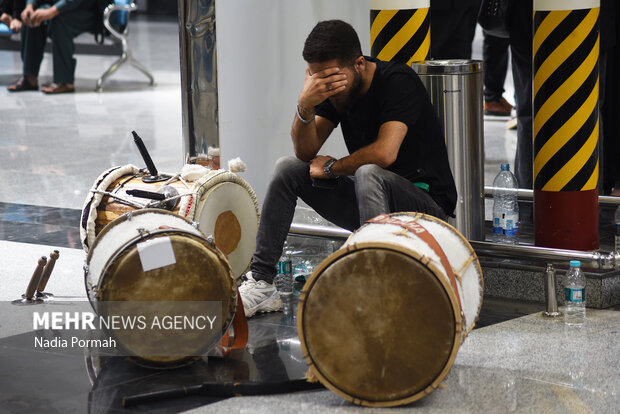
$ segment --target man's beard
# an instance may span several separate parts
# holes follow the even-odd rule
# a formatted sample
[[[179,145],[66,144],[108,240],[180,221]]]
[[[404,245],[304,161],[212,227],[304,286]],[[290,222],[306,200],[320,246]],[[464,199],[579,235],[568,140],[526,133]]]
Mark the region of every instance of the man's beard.
[[[351,88],[346,95],[343,96],[337,95],[329,98],[329,100],[336,110],[341,113],[345,112],[349,110],[356,104],[359,99],[361,95],[362,87],[362,76],[354,69],[354,76],[353,83]]]

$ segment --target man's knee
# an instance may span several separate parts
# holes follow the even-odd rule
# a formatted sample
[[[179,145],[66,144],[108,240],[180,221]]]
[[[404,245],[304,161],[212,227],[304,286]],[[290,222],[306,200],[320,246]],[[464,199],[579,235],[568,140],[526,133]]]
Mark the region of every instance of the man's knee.
[[[383,177],[386,170],[379,166],[375,164],[367,164],[361,166],[356,170],[355,175],[355,182],[363,184],[372,182],[374,183],[382,181],[382,177]]]
[[[59,38],[66,31],[66,27],[64,21],[60,16],[56,16],[56,17],[48,21],[47,30],[48,36],[55,40],[54,38]]]
[[[284,156],[277,160],[272,177],[272,182],[289,183],[296,182],[300,179],[303,179],[309,176],[309,163],[300,160],[295,157],[289,156]]]
[[[294,157],[290,156],[286,156],[279,158],[276,162],[274,170],[274,176],[289,175],[297,173],[303,170],[309,169],[309,164]]]

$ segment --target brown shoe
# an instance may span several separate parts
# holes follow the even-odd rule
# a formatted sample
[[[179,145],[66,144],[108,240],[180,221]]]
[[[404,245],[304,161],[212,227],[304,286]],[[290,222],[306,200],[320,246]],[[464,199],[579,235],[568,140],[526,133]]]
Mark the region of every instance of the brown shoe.
[[[61,83],[59,84],[53,83],[49,85],[42,87],[41,90],[46,94],[52,94],[71,93],[75,92],[75,89],[73,84]]]
[[[505,116],[510,116],[512,107],[503,97],[498,101],[484,101],[484,115]]]

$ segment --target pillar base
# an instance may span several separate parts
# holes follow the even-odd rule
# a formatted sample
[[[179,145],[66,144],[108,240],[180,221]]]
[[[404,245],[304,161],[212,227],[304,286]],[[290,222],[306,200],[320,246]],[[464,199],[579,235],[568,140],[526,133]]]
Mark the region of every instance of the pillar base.
[[[534,190],[534,219],[535,245],[543,247],[585,251],[595,250],[599,248],[599,234],[598,189],[583,191],[568,191],[554,192]]]

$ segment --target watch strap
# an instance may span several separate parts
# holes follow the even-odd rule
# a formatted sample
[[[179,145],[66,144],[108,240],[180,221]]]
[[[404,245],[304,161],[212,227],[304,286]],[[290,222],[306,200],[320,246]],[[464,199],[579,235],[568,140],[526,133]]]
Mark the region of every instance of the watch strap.
[[[325,173],[330,179],[334,179],[338,177],[330,170],[333,165],[337,160],[336,158],[332,158],[330,159],[324,163],[323,168],[323,169]]]

